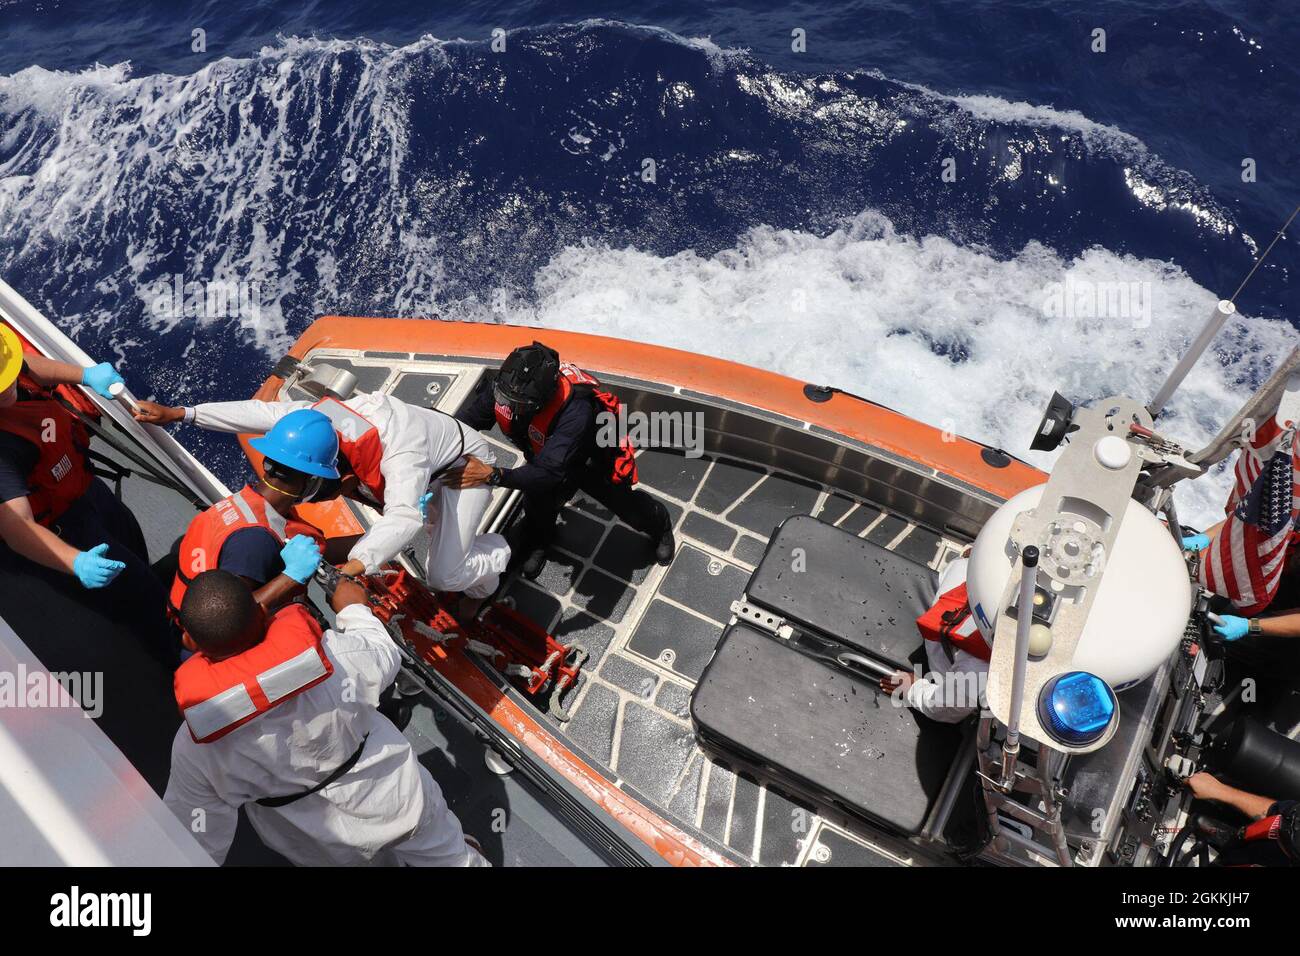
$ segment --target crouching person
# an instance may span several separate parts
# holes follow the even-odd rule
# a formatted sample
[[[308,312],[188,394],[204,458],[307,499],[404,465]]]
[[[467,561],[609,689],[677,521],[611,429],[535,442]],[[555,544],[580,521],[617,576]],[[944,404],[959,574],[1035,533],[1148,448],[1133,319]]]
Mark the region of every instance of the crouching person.
[[[165,802],[219,864],[224,861],[234,835],[240,806],[265,844],[298,865],[487,866],[487,861],[468,843],[436,784],[398,729],[377,711],[380,692],[393,682],[400,666],[400,654],[381,623],[372,615],[361,587],[344,581],[332,595],[336,626],[325,632],[302,605],[290,604],[269,616],[239,576],[216,569],[195,576],[179,608],[187,645],[197,652],[175,672],[175,693],[184,721],[175,738]]]
[[[964,556],[951,562],[941,575],[938,584],[938,596],[930,609],[916,621],[923,637],[929,674],[919,680],[917,674],[899,671],[880,680],[882,690],[931,719],[947,723],[957,723],[985,705],[985,693],[991,648],[978,626],[967,599],[966,582],[968,559]]]

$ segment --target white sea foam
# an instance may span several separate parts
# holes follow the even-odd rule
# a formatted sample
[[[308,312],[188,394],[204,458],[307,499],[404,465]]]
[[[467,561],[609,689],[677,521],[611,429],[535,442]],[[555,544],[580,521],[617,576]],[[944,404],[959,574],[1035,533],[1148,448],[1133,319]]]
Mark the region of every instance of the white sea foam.
[[[304,289],[303,268],[321,266],[313,293],[319,311],[338,302],[336,255],[366,256],[368,249],[332,250],[322,229],[321,205],[328,207],[336,225],[367,201],[366,215],[376,223],[368,241],[396,250],[396,273],[439,273],[435,245],[402,228],[407,198],[394,185],[405,156],[409,131],[406,96],[411,73],[445,61],[441,41],[427,36],[400,49],[371,41],[285,38],[248,59],[222,58],[189,75],[132,76],[126,63],[71,73],[34,67],[0,78],[0,111],[16,118],[6,142],[17,149],[0,167],[0,226],[13,244],[13,260],[39,259],[51,249],[63,257],[40,278],[57,289],[64,277],[93,267],[99,281],[149,305],[156,279],[169,277],[177,248],[185,249],[185,280],[257,282],[268,293],[257,316],[239,316],[239,332],[264,350],[280,351],[290,343],[283,299]],[[315,200],[302,199],[304,177],[326,175],[327,192]],[[125,250],[122,263],[83,261],[84,250]],[[340,111],[329,138],[320,134],[322,112]],[[178,322],[146,312],[156,331],[167,331]],[[356,189],[345,175],[345,161],[366,181]],[[84,320],[109,325],[118,317],[111,310]],[[347,78],[339,74],[343,54],[357,65]]]
[[[185,279],[259,281],[265,291],[261,315],[239,320],[241,334],[273,355],[290,341],[283,301],[304,291],[317,313],[340,310],[374,270],[390,297],[388,314],[426,313],[439,298],[444,262],[435,222],[411,214],[411,203],[469,188],[467,170],[444,182],[399,180],[407,156],[410,76],[443,61],[440,41],[427,37],[401,49],[364,41],[285,39],[248,60],[222,59],[189,76],[132,77],[125,64],[68,74],[34,67],[0,79],[0,110],[12,117],[0,177],[0,222],[17,262],[55,248],[60,257],[34,285],[49,282],[57,299],[61,272],[92,272],[100,289],[125,297],[144,295],[152,279],[174,272],[176,250],[185,252]],[[1093,249],[1070,261],[1035,243],[1008,260],[937,237],[902,237],[878,214],[867,212],[826,236],[757,226],[716,256],[687,251],[668,257],[595,245],[564,247],[536,274],[528,302],[503,289],[504,313],[470,302],[440,303],[443,315],[612,334],[712,354],[855,392],[1043,464],[1046,456],[1027,453],[1028,439],[1052,388],[1078,400],[1118,392],[1148,397],[1217,298],[1172,265]],[[1226,345],[1199,364],[1171,408],[1165,428],[1192,445],[1208,437],[1294,337],[1287,326],[1241,318],[1222,336]],[[955,115],[1037,126],[1133,157],[1132,190],[1151,190],[1150,157],[1137,139],[1076,114],[982,97],[946,97]],[[1055,283],[1150,283],[1152,324],[1047,314],[1043,303]],[[302,177],[341,156],[355,159],[366,181],[300,201]],[[1196,482],[1183,493],[1183,517],[1209,524],[1221,506],[1226,481],[1220,476]],[[190,209],[192,196],[213,200],[204,222],[164,222],[155,203]],[[752,89],[787,110],[803,110],[800,80],[771,89],[756,81]],[[868,123],[902,122],[890,109],[846,101]],[[360,216],[373,225],[351,249],[333,238]],[[702,51],[716,68],[735,52],[675,38]],[[318,134],[321,110],[340,115],[332,142]],[[125,248],[124,266],[94,260],[94,250]],[[1183,201],[1184,193],[1162,187],[1150,203]],[[359,67],[340,81],[340,54],[354,58]],[[109,310],[83,319],[112,326],[118,317]],[[141,339],[140,329],[121,329],[118,346]],[[255,89],[264,108],[254,117],[246,105]],[[524,199],[503,197],[503,219]],[[807,80],[833,93],[834,79]],[[176,326],[156,319],[154,332]],[[309,238],[291,241],[290,226]]]
[[[898,234],[884,217],[868,211],[826,237],[762,226],[752,230],[733,248],[708,258],[688,251],[670,257],[593,245],[563,249],[536,277],[536,303],[516,302],[497,315],[465,305],[448,316],[498,320],[575,331],[594,332],[704,353],[859,393],[924,421],[1000,447],[1042,466],[1054,456],[1028,451],[1028,442],[1054,388],[1076,401],[1121,393],[1148,399],[1218,298],[1171,264],[1093,249],[1070,261],[1035,243],[1007,261],[933,236],[918,240]],[[1209,438],[1248,393],[1248,386],[1294,341],[1294,331],[1280,323],[1239,317],[1223,334],[1219,344],[1193,371],[1162,420],[1163,430],[1195,447]],[[1058,284],[1146,283],[1152,297],[1151,322],[1050,314],[1044,306]],[[1220,517],[1228,479],[1219,472],[1185,486],[1179,497],[1183,520],[1208,524]]]

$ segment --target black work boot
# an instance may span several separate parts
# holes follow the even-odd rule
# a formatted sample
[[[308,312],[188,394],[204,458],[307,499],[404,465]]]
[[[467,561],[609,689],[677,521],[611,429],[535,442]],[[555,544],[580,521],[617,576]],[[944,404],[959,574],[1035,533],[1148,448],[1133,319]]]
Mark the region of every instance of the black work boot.
[[[657,535],[651,535],[652,539],[655,543],[655,557],[657,562],[662,565],[670,564],[674,555],[676,546],[671,516],[666,507],[661,503],[656,502],[661,521],[661,527]]]
[[[517,571],[524,577],[530,580],[535,579],[540,573],[546,562],[546,546],[529,540],[523,526],[517,523],[507,530],[505,535],[512,552],[508,564],[508,570]]]
[[[534,579],[538,576],[545,565],[547,557],[546,548],[538,547],[525,551],[518,567],[521,575],[530,580]]]

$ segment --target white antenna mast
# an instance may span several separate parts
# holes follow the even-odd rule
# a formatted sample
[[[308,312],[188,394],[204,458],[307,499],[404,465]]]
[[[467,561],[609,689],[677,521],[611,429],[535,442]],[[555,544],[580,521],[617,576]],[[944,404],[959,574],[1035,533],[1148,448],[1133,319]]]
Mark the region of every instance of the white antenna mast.
[[[1214,311],[1191,345],[1146,407],[1155,419],[1181,384],[1185,377],[1214,339],[1225,323],[1236,312],[1235,301],[1249,282],[1300,211],[1300,206],[1297,206],[1239,285],[1231,298],[1217,303]]]

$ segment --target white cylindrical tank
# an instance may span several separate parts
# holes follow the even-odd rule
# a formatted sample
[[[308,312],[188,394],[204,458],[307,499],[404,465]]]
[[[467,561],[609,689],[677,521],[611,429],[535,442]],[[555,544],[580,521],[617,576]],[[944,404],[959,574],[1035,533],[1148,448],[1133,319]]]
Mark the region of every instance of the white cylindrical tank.
[[[1082,638],[1076,648],[1073,668],[1094,673],[1118,691],[1153,673],[1180,643],[1192,605],[1193,591],[1181,550],[1165,526],[1139,503],[1131,500],[1104,568]],[[980,531],[972,548],[967,579],[969,599],[978,624],[990,644],[1014,561],[1010,535],[1016,516],[1036,506],[1042,497],[1045,484],[1024,490],[999,508]]]

